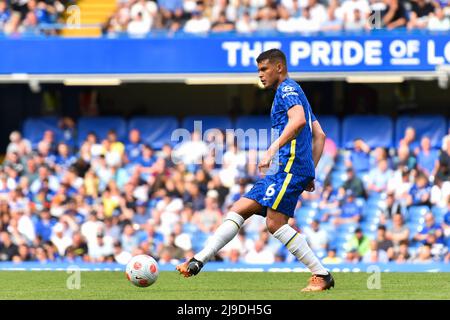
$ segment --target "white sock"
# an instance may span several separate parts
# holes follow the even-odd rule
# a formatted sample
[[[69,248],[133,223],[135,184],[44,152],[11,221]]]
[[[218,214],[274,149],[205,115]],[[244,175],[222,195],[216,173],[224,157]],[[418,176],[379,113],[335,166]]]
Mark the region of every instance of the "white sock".
[[[205,248],[195,255],[194,254],[194,258],[204,263],[205,263],[209,260],[221,249],[236,236],[240,228],[244,222],[244,218],[240,215],[234,212],[229,212],[221,225],[217,229],[212,237],[207,241]]]
[[[291,227],[287,224],[285,224],[276,231],[273,236],[282,242],[293,255],[297,257],[297,259],[307,266],[313,274],[320,275],[327,275],[328,271],[324,268],[307,243],[305,236],[297,232]]]

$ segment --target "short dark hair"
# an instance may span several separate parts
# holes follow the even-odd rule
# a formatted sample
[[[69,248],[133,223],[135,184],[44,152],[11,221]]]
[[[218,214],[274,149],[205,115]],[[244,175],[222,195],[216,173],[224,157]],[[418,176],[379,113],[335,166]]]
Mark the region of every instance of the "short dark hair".
[[[277,49],[271,49],[261,53],[256,59],[257,63],[259,63],[265,60],[269,60],[269,62],[273,62],[275,61],[283,63],[283,65],[286,65],[286,57],[284,53],[281,50]]]

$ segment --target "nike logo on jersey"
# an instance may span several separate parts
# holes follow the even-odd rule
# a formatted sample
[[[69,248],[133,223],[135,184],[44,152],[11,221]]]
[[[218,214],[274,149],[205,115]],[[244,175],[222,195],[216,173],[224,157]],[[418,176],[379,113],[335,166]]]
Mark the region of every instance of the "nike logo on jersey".
[[[264,197],[263,199],[264,201],[269,200],[273,197]]]

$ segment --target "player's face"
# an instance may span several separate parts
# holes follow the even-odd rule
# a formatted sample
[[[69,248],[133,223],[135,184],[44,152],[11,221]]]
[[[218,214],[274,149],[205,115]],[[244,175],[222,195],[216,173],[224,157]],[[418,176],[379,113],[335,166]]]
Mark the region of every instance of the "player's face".
[[[258,75],[260,79],[261,82],[266,89],[275,87],[277,85],[279,77],[280,71],[280,64],[276,62],[272,63],[267,59],[258,63]]]

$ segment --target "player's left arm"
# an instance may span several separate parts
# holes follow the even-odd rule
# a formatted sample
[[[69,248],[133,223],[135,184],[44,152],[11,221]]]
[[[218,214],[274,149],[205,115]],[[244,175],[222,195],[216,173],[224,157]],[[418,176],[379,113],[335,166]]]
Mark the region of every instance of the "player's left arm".
[[[316,168],[323,152],[324,147],[326,138],[326,136],[320,124],[313,113],[312,115],[312,142],[313,148],[312,149],[314,165]],[[312,193],[315,189],[315,181],[311,180],[306,187],[305,190]]]
[[[294,105],[289,109],[287,113],[288,117],[288,121],[282,133],[271,145],[264,156],[259,165],[259,169],[268,168],[272,159],[278,151],[281,148],[295,138],[304,127],[306,124],[306,119],[304,110],[303,106],[299,105]]]
[[[313,158],[315,167],[317,167],[317,165],[320,160],[324,148],[326,137],[326,136],[320,124],[316,119],[312,124],[312,128],[313,148]]]

